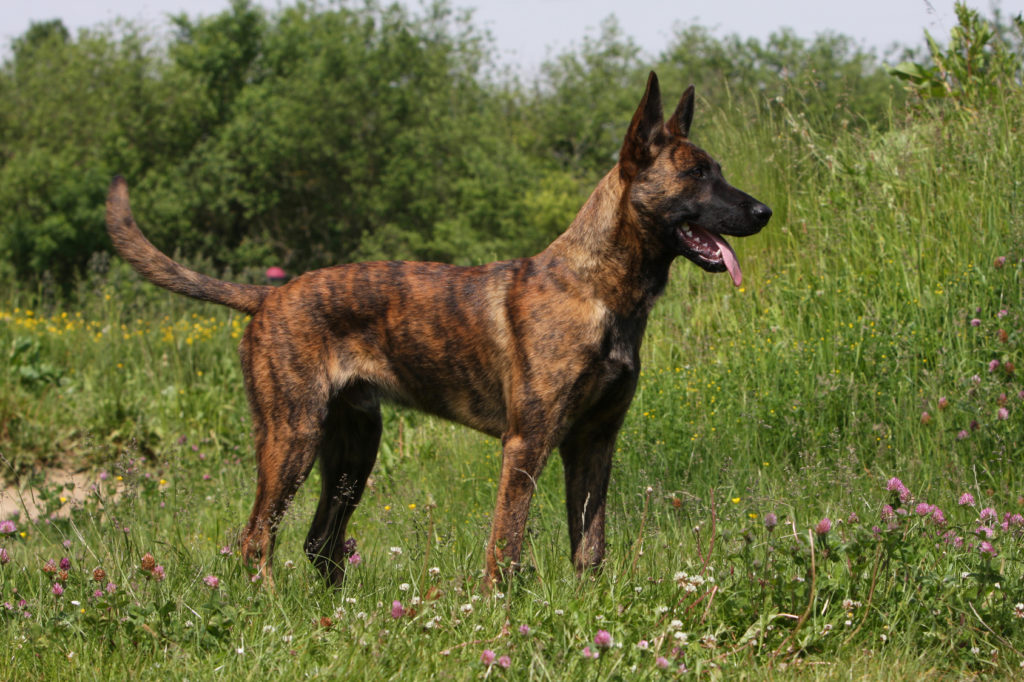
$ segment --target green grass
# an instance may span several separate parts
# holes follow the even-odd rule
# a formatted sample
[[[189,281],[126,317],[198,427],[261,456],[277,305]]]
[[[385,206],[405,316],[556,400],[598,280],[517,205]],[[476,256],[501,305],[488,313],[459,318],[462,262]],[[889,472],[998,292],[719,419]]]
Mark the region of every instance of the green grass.
[[[480,598],[477,589],[500,461],[498,442],[449,424],[404,411],[387,411],[385,439],[371,485],[351,527],[362,560],[340,591],[320,584],[300,549],[318,489],[315,473],[296,499],[277,546],[278,591],[252,586],[232,544],[253,497],[254,469],[235,347],[243,317],[182,299],[137,282],[120,265],[85,282],[73,310],[14,293],[0,309],[0,447],[10,475],[35,476],[44,509],[36,518],[14,517],[19,531],[0,538],[10,560],[0,568],[0,632],[9,652],[0,661],[0,678],[115,679],[131,669],[138,678],[346,678],[665,678],[686,670],[708,676],[863,678],[1013,676],[1024,662],[1022,540],[1024,431],[1024,236],[1020,92],[992,110],[967,117],[926,114],[884,135],[820,129],[781,106],[756,124],[710,113],[695,126],[699,142],[724,162],[729,180],[770,204],[777,214],[763,234],[735,242],[746,277],[742,290],[680,262],[653,316],[643,350],[645,372],[618,445],[610,502],[608,563],[600,574],[577,579],[569,566],[560,462],[552,457],[533,503],[524,560],[533,567],[497,596]],[[38,476],[42,464],[88,469],[96,486],[79,502],[66,501]],[[985,506],[997,510],[991,553],[982,553],[979,514]],[[596,659],[583,656],[601,629],[615,642]],[[914,497],[901,505],[886,483],[899,477]],[[161,581],[139,566],[147,551],[166,572]],[[509,669],[480,662],[485,649],[510,658]],[[70,558],[66,579],[43,567]],[[833,522],[826,536],[812,531],[825,517]],[[415,613],[391,617],[393,600]],[[688,590],[676,572],[701,577]],[[974,495],[974,506],[957,504],[963,493]]]

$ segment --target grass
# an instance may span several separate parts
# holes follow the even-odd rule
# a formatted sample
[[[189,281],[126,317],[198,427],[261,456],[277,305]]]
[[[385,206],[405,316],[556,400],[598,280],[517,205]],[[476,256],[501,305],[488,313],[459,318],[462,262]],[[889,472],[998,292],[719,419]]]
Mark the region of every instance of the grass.
[[[1024,414],[1024,231],[1019,91],[991,111],[963,116],[926,113],[884,135],[826,130],[780,105],[756,125],[715,113],[697,121],[698,141],[726,163],[729,179],[777,209],[768,230],[735,243],[747,277],[739,290],[680,261],[653,316],[643,351],[645,372],[621,437],[612,481],[608,562],[601,573],[576,579],[568,560],[560,461],[552,457],[533,503],[524,558],[533,568],[496,595],[482,598],[477,591],[500,460],[500,444],[467,430],[409,412],[389,410],[377,470],[351,528],[361,560],[337,592],[320,584],[300,549],[319,485],[312,479],[296,499],[278,543],[278,591],[253,586],[232,545],[253,497],[254,475],[243,392],[234,349],[244,317],[178,298],[138,282],[119,264],[84,281],[75,310],[13,291],[0,310],[0,448],[11,476],[29,480],[42,511],[13,517],[1,538],[0,630],[9,647],[0,664],[0,678],[112,679],[131,669],[138,678],[539,678],[712,676],[858,678],[1013,676],[1024,663],[1024,582],[1022,578]],[[41,465],[88,469],[87,495],[67,495],[41,477]]]

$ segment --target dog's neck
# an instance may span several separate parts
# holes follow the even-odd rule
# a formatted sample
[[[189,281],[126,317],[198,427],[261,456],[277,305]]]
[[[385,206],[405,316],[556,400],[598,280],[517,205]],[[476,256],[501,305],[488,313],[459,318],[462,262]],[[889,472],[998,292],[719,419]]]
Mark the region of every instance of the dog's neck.
[[[599,183],[568,228],[543,252],[537,256],[538,260],[557,260],[567,266],[583,281],[593,286],[595,294],[617,313],[628,316],[647,315],[656,299],[664,290],[673,256],[662,253],[660,249],[646,242],[639,216],[630,204],[627,196],[629,185],[621,177],[619,167],[615,166]]]

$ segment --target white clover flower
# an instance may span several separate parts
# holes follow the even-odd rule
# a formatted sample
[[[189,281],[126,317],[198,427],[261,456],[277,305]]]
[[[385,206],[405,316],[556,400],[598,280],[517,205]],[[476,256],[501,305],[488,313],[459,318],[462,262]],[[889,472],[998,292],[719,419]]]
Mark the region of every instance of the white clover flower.
[[[1014,616],[1018,618],[1024,618],[1024,603],[1017,603],[1014,607]]]
[[[467,614],[472,613],[473,609],[473,605],[471,603],[467,603],[460,606],[460,612]]]
[[[683,624],[681,620],[677,619],[673,619],[668,626],[672,629],[678,629],[682,628]]]
[[[418,596],[412,596],[410,600],[410,604],[413,606],[418,606],[421,602],[421,598]]]
[[[440,568],[435,566],[436,567],[430,567],[428,570],[428,574],[435,577],[439,575],[440,573]]]
[[[401,583],[398,587],[399,590],[404,592],[409,590],[410,588],[410,584],[408,583]]]
[[[262,630],[264,634],[265,633],[272,633],[276,631],[276,627],[272,625],[268,624],[268,625],[263,626]]]

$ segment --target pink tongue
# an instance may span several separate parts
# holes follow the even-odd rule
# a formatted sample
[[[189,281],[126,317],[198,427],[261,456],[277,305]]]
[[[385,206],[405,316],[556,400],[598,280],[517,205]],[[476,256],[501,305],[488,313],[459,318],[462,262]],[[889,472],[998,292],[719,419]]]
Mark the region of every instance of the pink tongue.
[[[731,246],[722,238],[713,232],[707,231],[718,247],[722,256],[725,265],[728,271],[731,276],[735,286],[739,287],[742,281],[742,273],[735,253]]]

